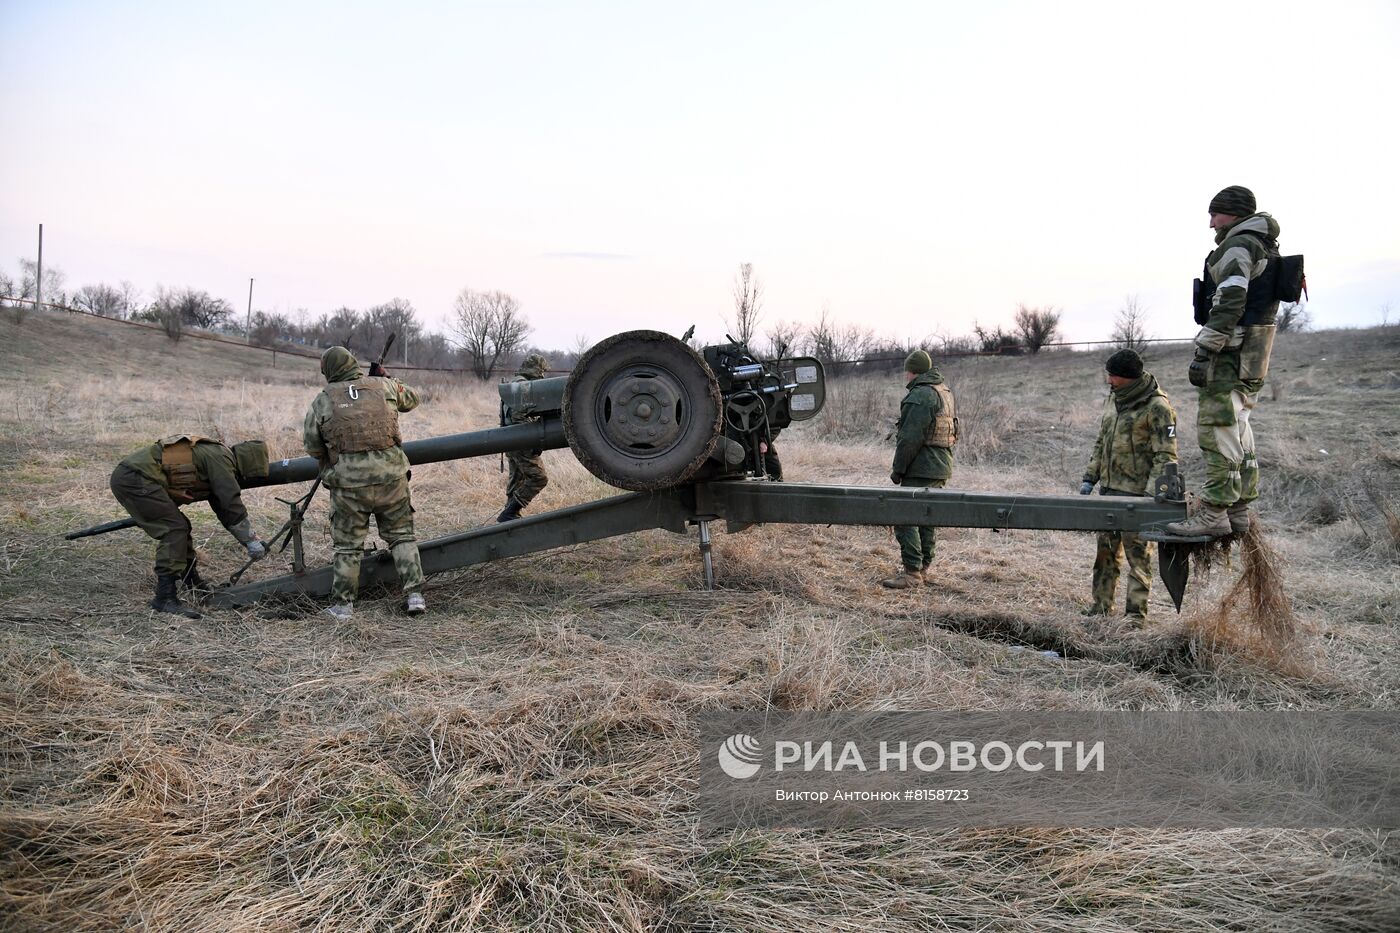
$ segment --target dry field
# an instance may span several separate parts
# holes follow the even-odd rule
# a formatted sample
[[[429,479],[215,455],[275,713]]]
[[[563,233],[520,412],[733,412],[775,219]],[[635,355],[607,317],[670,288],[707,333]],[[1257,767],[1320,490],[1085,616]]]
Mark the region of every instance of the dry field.
[[[1394,709],[1400,705],[1400,329],[1284,335],[1257,420],[1266,485],[1263,514],[1302,635],[1283,649],[1211,619],[1239,564],[1194,579],[1179,617],[1157,583],[1148,632],[1085,623],[1093,537],[1066,533],[949,530],[940,537],[937,588],[898,594],[877,587],[898,557],[888,528],[766,527],[716,538],[719,590],[703,592],[695,539],[659,531],[431,578],[428,616],[409,621],[390,594],[368,594],[351,625],[337,626],[297,602],[209,614],[197,623],[149,613],[151,543],[135,530],[68,543],[60,532],[121,516],[105,485],[116,460],[171,430],[268,440],[277,456],[299,455],[300,417],[320,384],[314,362],[202,343],[85,319],[44,315],[0,323],[0,787],[0,930],[790,930],[1271,931],[1400,929],[1400,843],[1383,833],[1271,831],[708,832],[694,823],[693,714],[714,709]],[[958,395],[967,438],[952,487],[1066,493],[1078,485],[1104,391],[1098,354],[1056,353],[1033,359],[955,361],[944,369]],[[901,390],[896,377],[836,382],[826,415],[782,439],[790,480],[886,483],[887,431]],[[422,539],[488,522],[504,498],[495,457],[415,469],[414,494]],[[403,428],[413,438],[494,425],[495,399],[489,387],[437,378]],[[552,480],[538,507],[582,502],[610,492],[562,450],[545,455]],[[1187,477],[1199,477],[1183,350],[1176,347],[1149,360],[1179,407]],[[212,577],[236,568],[239,552],[205,507],[189,509]],[[246,494],[264,536],[283,520],[275,488]],[[307,522],[313,562],[329,556],[324,498]]]

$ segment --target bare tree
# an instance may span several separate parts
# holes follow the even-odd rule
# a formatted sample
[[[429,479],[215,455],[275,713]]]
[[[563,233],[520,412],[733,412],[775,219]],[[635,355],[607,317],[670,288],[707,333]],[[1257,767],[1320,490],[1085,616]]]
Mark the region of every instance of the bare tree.
[[[12,316],[16,323],[22,323],[26,315],[26,308],[22,303],[14,300],[18,298],[17,291],[14,281],[0,271],[0,309],[7,308],[12,309]]]
[[[43,271],[43,286],[42,293],[43,301],[48,304],[62,305],[66,304],[67,297],[62,288],[66,275],[56,266],[46,266]],[[36,296],[37,261],[21,257],[19,261],[21,272],[20,297],[29,299],[32,303]]]
[[[1286,302],[1280,304],[1275,321],[1277,332],[1281,333],[1290,332],[1300,332],[1308,330],[1312,323],[1310,314],[1304,302]]]
[[[762,306],[763,287],[754,270],[753,263],[741,263],[733,285],[734,317],[724,319],[731,336],[743,345],[748,346],[756,333]]]
[[[1061,315],[1059,310],[1049,307],[1038,309],[1020,305],[1017,310],[1015,318],[1015,326],[1023,344],[1030,353],[1035,354],[1046,344],[1052,342],[1057,334]]]
[[[799,324],[779,320],[769,327],[767,334],[770,356],[774,359],[782,359],[788,357],[795,352],[804,332]]]
[[[1146,331],[1146,310],[1142,305],[1138,296],[1134,294],[1126,297],[1122,306],[1117,312],[1111,338],[1120,348],[1133,350],[1141,354],[1146,351],[1149,337]]]
[[[396,334],[396,343],[402,364],[407,365],[407,355],[410,344],[418,341],[424,329],[416,316],[416,311],[410,302],[401,298],[395,298],[388,302],[372,307],[365,314],[365,328],[369,354],[377,359],[390,334]]]
[[[454,313],[448,325],[468,359],[468,365],[480,380],[489,379],[499,360],[513,353],[522,346],[531,329],[520,309],[518,301],[511,295],[500,291],[480,292],[465,287],[454,302]]]
[[[817,323],[809,328],[806,335],[807,352],[821,360],[825,368],[834,375],[852,371],[869,352],[876,340],[872,329],[854,324],[842,325],[831,316],[829,307],[824,306]]]
[[[91,314],[123,320],[128,314],[126,298],[118,288],[104,284],[84,285],[71,298],[73,306]]]
[[[980,324],[974,323],[974,332],[979,352],[1009,355],[1019,355],[1023,353],[1025,348],[1021,337],[1017,333],[1005,331],[999,324],[993,329],[984,328]]]
[[[259,311],[253,314],[251,322],[250,342],[258,346],[275,347],[281,341],[287,338],[294,330],[294,326],[289,316],[281,313],[270,313]]]

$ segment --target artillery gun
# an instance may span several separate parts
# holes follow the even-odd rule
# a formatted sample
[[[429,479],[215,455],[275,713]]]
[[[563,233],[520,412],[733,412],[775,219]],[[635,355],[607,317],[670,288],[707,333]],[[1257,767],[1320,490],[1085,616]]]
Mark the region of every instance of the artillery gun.
[[[763,362],[736,342],[696,350],[662,332],[638,330],[609,337],[585,352],[569,376],[500,384],[503,406],[533,419],[501,427],[403,443],[410,464],[417,465],[520,450],[569,448],[592,474],[628,493],[419,543],[423,569],[429,574],[650,529],[686,533],[696,527],[706,588],[714,586],[711,523],[723,519],[732,532],[759,523],[890,525],[1133,532],[1160,543],[1159,572],[1178,610],[1189,575],[1188,547],[1207,540],[1172,537],[1162,531],[1166,523],[1185,518],[1184,485],[1173,464],[1156,483],[1154,498],[1021,495],[936,489],[769,482],[765,477],[762,452],[779,430],[818,415],[826,399],[822,363],[809,356]],[[275,594],[329,595],[332,576],[330,567],[307,571],[297,563],[291,575],[228,587],[210,595],[212,606],[243,606]],[[307,457],[272,462],[267,478],[248,482],[249,487],[313,481],[319,464]],[[370,552],[361,562],[361,585],[392,584],[396,573],[387,552]]]

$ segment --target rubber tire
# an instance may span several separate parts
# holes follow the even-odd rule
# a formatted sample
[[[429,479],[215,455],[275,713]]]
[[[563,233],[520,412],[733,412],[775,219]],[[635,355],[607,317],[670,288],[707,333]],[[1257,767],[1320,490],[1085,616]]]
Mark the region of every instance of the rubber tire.
[[[723,427],[720,387],[701,356],[677,338],[658,331],[640,330],[614,335],[591,347],[575,364],[564,392],[563,420],[568,444],[578,459],[593,475],[614,486],[633,491],[651,491],[679,485],[694,477],[714,450]],[[599,421],[601,404],[627,369],[644,366],[665,374],[681,389],[680,437],[658,452],[643,454],[618,446],[609,439]]]

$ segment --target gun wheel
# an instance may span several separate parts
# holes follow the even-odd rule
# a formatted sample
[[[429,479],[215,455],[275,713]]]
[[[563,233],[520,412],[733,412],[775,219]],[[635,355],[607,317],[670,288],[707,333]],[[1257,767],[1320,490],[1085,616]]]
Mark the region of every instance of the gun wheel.
[[[565,390],[564,427],[572,451],[591,473],[610,484],[628,490],[647,491],[675,486],[693,477],[708,459],[720,436],[722,411],[719,386],[701,357],[687,345],[666,333],[642,330],[615,335],[590,348],[576,363]]]

